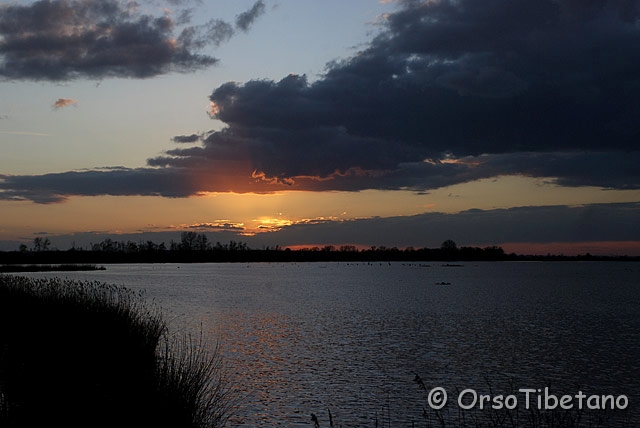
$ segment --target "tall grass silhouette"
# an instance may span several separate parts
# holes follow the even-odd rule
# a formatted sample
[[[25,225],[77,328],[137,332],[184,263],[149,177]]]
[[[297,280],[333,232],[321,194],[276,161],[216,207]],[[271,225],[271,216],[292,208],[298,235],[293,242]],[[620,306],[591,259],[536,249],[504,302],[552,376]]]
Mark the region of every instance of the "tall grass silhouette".
[[[37,279],[0,275],[0,427],[23,428],[50,426],[81,427],[155,427],[214,428],[224,425],[232,406],[231,391],[217,351],[209,352],[202,341],[188,336],[182,338],[171,335],[160,308],[144,299],[143,295],[126,288],[95,282],[82,282],[57,279]]]

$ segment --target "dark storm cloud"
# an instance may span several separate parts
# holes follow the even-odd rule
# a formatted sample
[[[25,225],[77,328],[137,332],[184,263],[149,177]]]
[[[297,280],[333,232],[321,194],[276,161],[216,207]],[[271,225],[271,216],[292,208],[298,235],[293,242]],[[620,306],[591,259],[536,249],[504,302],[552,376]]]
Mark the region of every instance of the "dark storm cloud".
[[[248,158],[256,169],[272,171],[282,166],[292,176],[307,175],[326,177],[338,171],[345,171],[350,168],[373,169],[384,167],[394,168],[398,160],[412,160],[413,147],[402,148],[392,148],[383,140],[367,137],[356,137],[348,135],[342,127],[320,127],[285,130],[274,128],[252,127],[235,130],[228,128],[219,132],[214,132],[204,139],[201,147],[179,148],[167,151],[166,155],[149,160],[151,165],[179,166],[204,161]],[[400,149],[410,153],[404,155],[397,153]],[[361,155],[371,150],[367,157]]]
[[[0,200],[29,200],[42,204],[64,202],[70,195],[83,196],[110,195],[115,196],[135,195],[177,197],[185,197],[197,193],[197,189],[193,188],[189,176],[176,169],[159,169],[141,168],[137,169],[121,168],[111,168],[102,170],[76,171],[26,176],[0,175]]]
[[[404,174],[408,163],[413,174],[423,168],[421,187],[430,188],[444,184],[427,174],[434,169],[421,164],[424,159],[439,160],[445,154],[458,159],[486,154],[495,155],[489,169],[471,174],[481,176],[503,173],[533,175],[552,173],[565,185],[589,184],[628,188],[639,187],[637,163],[625,162],[630,181],[624,182],[609,161],[626,158],[624,151],[637,160],[640,107],[640,52],[639,2],[585,2],[538,0],[455,1],[403,2],[404,9],[388,16],[385,29],[364,51],[350,59],[330,64],[324,77],[310,84],[304,76],[291,75],[277,82],[268,80],[224,84],[211,93],[215,116],[229,125],[227,130],[206,140],[202,156],[215,155],[217,140],[241,142],[241,147],[251,146],[255,168],[272,177],[323,176],[356,168],[387,173],[390,182]],[[537,153],[558,153],[551,167],[537,165]],[[527,156],[532,156],[532,165],[527,165]],[[463,177],[452,176],[451,184]],[[522,169],[513,169],[515,161]]]
[[[78,78],[128,77],[143,78],[174,71],[188,72],[215,64],[218,60],[210,56],[199,54],[198,51],[209,45],[217,45],[229,39],[235,33],[232,25],[220,20],[212,20],[205,24],[177,29],[174,20],[169,16],[156,17],[138,13],[135,1],[126,3],[115,0],[42,0],[24,6],[15,4],[0,6],[0,75],[6,79],[52,80],[57,81]],[[180,14],[178,23],[185,24],[190,20],[189,15]]]
[[[478,159],[481,167],[489,172],[490,177],[501,174],[520,174],[537,177],[557,177],[555,184],[572,187],[583,186],[598,186],[611,189],[640,189],[640,151],[595,151],[552,152],[534,153],[513,153],[475,158],[468,161],[472,162]]]

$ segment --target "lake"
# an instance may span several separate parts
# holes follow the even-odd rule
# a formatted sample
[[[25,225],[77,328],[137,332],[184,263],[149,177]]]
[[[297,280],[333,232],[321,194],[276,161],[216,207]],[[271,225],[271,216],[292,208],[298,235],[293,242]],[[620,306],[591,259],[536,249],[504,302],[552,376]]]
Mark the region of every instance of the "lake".
[[[559,398],[569,394],[574,412],[580,403],[584,420],[601,416],[611,417],[612,426],[639,426],[640,414],[640,264],[619,262],[465,262],[455,266],[434,262],[412,263],[362,263],[242,264],[183,264],[107,265],[107,271],[28,274],[94,280],[146,290],[146,296],[163,306],[174,330],[198,333],[202,330],[212,341],[218,340],[226,366],[234,376],[236,390],[244,397],[230,425],[243,427],[278,426],[312,426],[312,412],[323,426],[356,427],[389,427],[436,426],[437,412],[429,407],[426,394],[439,386],[449,395],[440,413],[446,420],[472,416],[479,411],[460,408],[471,406],[474,395],[513,396],[511,403],[521,417],[532,412],[524,409],[529,397],[531,410],[554,402],[544,391]],[[587,397],[608,395],[618,400],[615,411],[587,410]],[[416,374],[424,381],[426,392],[415,383]],[[581,392],[587,396],[584,400],[575,397]],[[464,401],[457,402],[463,390]]]

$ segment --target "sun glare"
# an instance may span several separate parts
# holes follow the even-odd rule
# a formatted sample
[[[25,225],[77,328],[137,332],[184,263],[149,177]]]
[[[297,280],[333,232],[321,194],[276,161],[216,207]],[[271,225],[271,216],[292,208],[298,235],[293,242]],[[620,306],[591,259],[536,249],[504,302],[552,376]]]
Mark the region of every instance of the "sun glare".
[[[251,221],[258,226],[255,227],[257,231],[267,232],[280,230],[284,227],[294,224],[292,220],[280,218],[260,217]]]

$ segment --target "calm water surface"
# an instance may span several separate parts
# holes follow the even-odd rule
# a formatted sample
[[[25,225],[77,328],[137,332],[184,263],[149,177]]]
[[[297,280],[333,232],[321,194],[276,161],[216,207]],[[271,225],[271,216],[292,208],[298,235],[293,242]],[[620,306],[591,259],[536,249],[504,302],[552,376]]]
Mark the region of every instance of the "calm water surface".
[[[402,427],[425,426],[426,393],[413,382],[418,373],[430,389],[439,386],[448,391],[449,401],[443,412],[452,417],[460,414],[456,399],[458,392],[470,387],[480,394],[506,395],[521,388],[541,389],[548,385],[553,394],[627,395],[630,408],[613,416],[635,427],[640,424],[640,264],[608,262],[506,263],[464,263],[460,266],[444,266],[440,263],[376,263],[108,265],[106,271],[57,274],[69,278],[99,280],[146,291],[146,296],[161,303],[175,328],[198,332],[202,329],[220,342],[227,366],[235,374],[238,391],[245,397],[232,426],[310,426],[313,412],[324,426],[329,426],[329,410],[336,426],[364,427],[385,426]],[[519,409],[524,407],[524,395],[517,395]]]

